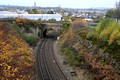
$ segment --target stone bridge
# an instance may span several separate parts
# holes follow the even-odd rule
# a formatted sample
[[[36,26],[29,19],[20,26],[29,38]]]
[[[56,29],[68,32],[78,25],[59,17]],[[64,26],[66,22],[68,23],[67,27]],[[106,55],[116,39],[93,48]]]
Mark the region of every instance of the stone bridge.
[[[41,22],[45,24],[43,28],[42,26],[40,29],[39,25],[37,28],[32,27],[29,29],[29,33],[30,33],[34,34],[38,36],[38,33],[40,33],[40,37],[44,37],[48,31],[54,30],[56,32],[61,32],[62,30],[62,23],[65,23],[61,21],[43,21]],[[16,21],[16,19],[2,19],[2,21],[7,22],[8,22],[12,23]],[[22,34],[26,32],[24,26],[23,28],[22,26],[21,31]]]
[[[61,30],[62,24],[64,22],[58,21],[56,21],[52,22],[48,21],[46,22],[42,22],[46,24],[46,27],[44,27],[48,30],[53,30],[57,32]]]

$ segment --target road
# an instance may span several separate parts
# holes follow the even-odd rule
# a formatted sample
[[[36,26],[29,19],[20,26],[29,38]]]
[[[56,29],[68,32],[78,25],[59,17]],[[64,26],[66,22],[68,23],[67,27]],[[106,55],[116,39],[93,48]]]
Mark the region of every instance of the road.
[[[61,69],[57,61],[54,53],[53,44],[55,40],[51,37],[53,36],[45,38],[44,38],[39,45],[37,53],[37,58],[36,56],[37,60],[36,58],[38,69],[39,79],[36,80],[67,80],[66,76],[65,75]]]

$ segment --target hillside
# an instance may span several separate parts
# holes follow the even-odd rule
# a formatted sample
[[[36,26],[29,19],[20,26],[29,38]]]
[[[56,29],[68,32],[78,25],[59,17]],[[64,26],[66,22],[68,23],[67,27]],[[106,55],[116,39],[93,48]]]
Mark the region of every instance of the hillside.
[[[33,80],[32,73],[33,75],[33,71],[34,59],[32,53],[29,49],[29,46],[28,45],[20,36],[15,30],[13,32],[12,25],[8,24],[9,23],[0,22],[0,80]]]
[[[100,46],[92,43],[96,40],[99,44],[100,42],[101,44],[100,40],[103,42],[101,43],[106,43],[100,39],[98,39],[98,40],[94,38],[90,41],[91,40],[87,40],[86,36],[89,37],[86,35],[92,36],[93,34],[96,35],[96,34],[92,32],[94,31],[90,32],[92,28],[88,27],[86,27],[86,23],[84,21],[80,20],[75,20],[71,25],[68,30],[64,30],[64,31],[61,35],[59,41],[59,45],[58,45],[61,52],[64,57],[65,61],[67,61],[68,65],[74,67],[79,67],[81,69],[87,70],[92,76],[92,78],[88,78],[87,80],[120,80],[119,71],[119,66],[115,60],[117,59],[114,59],[120,57],[118,56],[117,56],[113,58],[111,54],[113,53],[104,52],[104,50],[110,47],[112,47],[108,44],[105,45],[109,45],[104,49],[98,47]],[[100,28],[99,24],[96,29]],[[108,23],[109,22],[105,23],[108,24]],[[111,26],[110,24],[109,26]],[[104,27],[106,27],[105,25]],[[97,30],[96,32],[98,32]],[[116,54],[118,54],[117,52]],[[85,72],[84,74],[86,74]]]

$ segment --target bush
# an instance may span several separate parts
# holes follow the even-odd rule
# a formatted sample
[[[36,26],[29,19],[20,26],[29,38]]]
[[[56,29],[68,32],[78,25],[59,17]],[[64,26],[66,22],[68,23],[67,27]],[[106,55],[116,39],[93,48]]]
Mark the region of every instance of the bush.
[[[71,23],[63,23],[62,25],[63,31],[68,31],[69,28]]]
[[[95,30],[89,32],[87,36],[88,40],[89,38],[93,38],[93,37],[97,39],[108,43],[109,45],[114,44],[120,45],[120,24],[111,19],[107,18],[109,19],[106,19],[100,22]]]
[[[31,46],[34,46],[34,48],[37,44],[37,36],[33,35],[24,35],[22,36],[25,41]]]
[[[81,19],[78,19],[76,20],[72,23],[70,27],[74,29],[76,29],[84,27],[88,24],[87,23],[85,20]]]
[[[86,37],[91,28],[89,27],[85,27],[75,30],[78,31],[74,34],[77,34],[84,39],[86,39]]]
[[[30,27],[34,27],[35,28],[39,26],[42,26],[43,22],[42,24],[41,21],[34,20],[26,19],[16,19],[16,22],[17,26],[21,27],[19,28],[23,27],[24,27],[24,28],[29,30]]]
[[[95,28],[91,28],[88,33],[86,37],[87,39],[92,40],[92,39],[95,34]]]
[[[78,59],[78,54],[75,54],[74,51],[68,48],[61,48],[61,51],[65,54],[65,58],[70,66],[80,66],[81,62],[79,58]]]
[[[51,19],[47,20],[53,22],[57,20],[53,18]]]
[[[29,49],[28,43],[27,45],[24,40],[18,35],[16,35],[16,32],[18,31],[11,31],[14,29],[10,27],[13,26],[3,22],[0,22],[0,38],[1,36],[0,41],[0,80],[33,80],[32,75],[33,71],[32,73],[34,62],[34,61],[32,53]]]

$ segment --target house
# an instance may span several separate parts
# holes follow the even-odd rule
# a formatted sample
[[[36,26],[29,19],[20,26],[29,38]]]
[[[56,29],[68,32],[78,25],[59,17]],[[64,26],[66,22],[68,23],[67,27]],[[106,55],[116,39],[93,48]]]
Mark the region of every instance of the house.
[[[88,25],[91,25],[93,23],[93,19],[86,19],[85,19],[87,23],[88,21]]]

